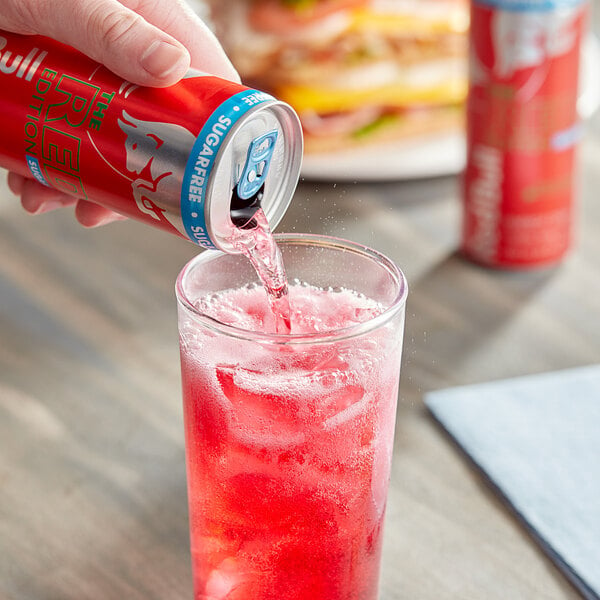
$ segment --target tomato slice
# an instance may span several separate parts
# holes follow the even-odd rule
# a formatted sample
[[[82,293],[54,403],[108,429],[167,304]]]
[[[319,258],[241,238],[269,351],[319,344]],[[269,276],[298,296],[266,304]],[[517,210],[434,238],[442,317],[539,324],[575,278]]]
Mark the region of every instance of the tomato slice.
[[[249,23],[255,30],[262,31],[289,32],[311,24],[334,13],[369,4],[369,0],[318,0],[299,2],[296,6],[292,2],[288,3],[284,0],[253,0],[249,13]]]

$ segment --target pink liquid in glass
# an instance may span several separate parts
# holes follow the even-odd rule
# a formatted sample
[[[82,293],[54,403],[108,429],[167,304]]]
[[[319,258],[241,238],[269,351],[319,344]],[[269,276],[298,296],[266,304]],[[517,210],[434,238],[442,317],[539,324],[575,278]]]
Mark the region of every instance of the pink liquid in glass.
[[[383,524],[392,450],[401,342],[397,327],[381,327],[356,337],[294,347],[259,343],[254,340],[228,339],[193,322],[180,322],[189,505],[195,600],[376,600]],[[349,290],[324,290],[301,284],[289,286],[290,324],[294,334],[326,332],[367,320],[381,311],[381,305]],[[226,291],[198,303],[202,311],[223,322],[251,331],[272,331],[272,313],[265,291],[258,286]]]

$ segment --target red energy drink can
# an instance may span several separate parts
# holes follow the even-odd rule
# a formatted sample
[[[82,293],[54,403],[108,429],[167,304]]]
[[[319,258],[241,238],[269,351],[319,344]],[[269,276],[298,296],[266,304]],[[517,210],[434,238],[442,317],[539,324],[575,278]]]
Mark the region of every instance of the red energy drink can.
[[[234,196],[238,207],[261,198],[260,203],[272,227],[278,223],[290,203],[298,180],[302,154],[302,131],[294,110],[265,93],[190,69],[180,82],[168,88],[146,88],[129,83],[72,48],[44,37],[19,35],[0,31],[0,81],[4,90],[0,96],[0,165],[78,198],[89,199],[126,216],[169,231],[202,246],[234,252],[228,241],[232,235],[231,203]]]
[[[471,0],[470,81],[467,105],[467,164],[464,177],[462,252],[475,261],[495,267],[524,268],[549,265],[561,259],[570,246],[573,226],[575,149],[580,135],[577,106],[580,48],[585,29],[588,6],[584,0]]]

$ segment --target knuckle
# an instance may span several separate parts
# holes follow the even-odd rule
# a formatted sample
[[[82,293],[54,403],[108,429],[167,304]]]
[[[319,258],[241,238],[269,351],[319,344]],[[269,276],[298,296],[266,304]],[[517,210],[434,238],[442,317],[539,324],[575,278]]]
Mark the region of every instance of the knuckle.
[[[182,8],[177,1],[174,2],[162,3],[156,0],[149,3],[147,10],[155,14],[160,14],[161,22],[161,28],[168,30],[173,28],[181,18],[181,12]]]
[[[47,0],[40,0],[36,2],[15,1],[7,3],[2,9],[4,18],[8,20],[10,25],[24,33],[37,33],[41,24],[47,21],[47,13],[51,3]]]
[[[93,39],[98,39],[102,47],[106,49],[116,45],[121,45],[143,21],[142,17],[132,11],[121,8],[109,8],[108,11],[103,3],[97,5],[92,11],[89,18],[88,23],[89,32]]]
[[[159,26],[162,30],[168,32],[176,26],[181,20],[183,14],[193,14],[193,9],[188,5],[186,1],[174,0],[164,1],[166,0],[135,0],[135,6],[132,5],[132,0],[128,0],[128,5],[131,9],[136,11],[145,16],[156,15],[157,21],[154,23]]]

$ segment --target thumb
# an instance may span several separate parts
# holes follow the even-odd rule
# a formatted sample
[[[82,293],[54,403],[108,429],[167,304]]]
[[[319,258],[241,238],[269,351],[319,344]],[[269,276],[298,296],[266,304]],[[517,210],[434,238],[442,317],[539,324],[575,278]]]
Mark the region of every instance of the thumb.
[[[184,75],[190,65],[190,55],[184,46],[170,35],[146,21],[142,16],[115,0],[62,0],[58,2],[42,2],[38,0],[14,0],[10,1],[26,6],[26,17],[23,21],[22,32],[45,35],[76,48],[127,80],[140,85],[162,87],[174,84]]]

